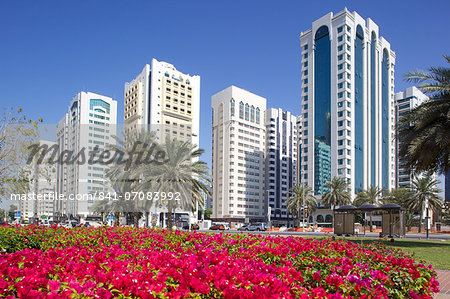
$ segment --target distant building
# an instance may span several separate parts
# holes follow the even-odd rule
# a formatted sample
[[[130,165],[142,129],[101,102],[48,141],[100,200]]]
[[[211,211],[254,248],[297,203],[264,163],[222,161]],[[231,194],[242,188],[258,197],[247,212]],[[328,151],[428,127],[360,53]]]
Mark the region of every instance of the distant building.
[[[124,126],[126,131],[148,129],[156,133],[156,137],[160,143],[164,143],[167,137],[183,141],[190,141],[194,146],[199,144],[200,91],[200,76],[196,75],[192,76],[178,71],[173,64],[152,59],[151,64],[145,65],[141,73],[132,81],[125,83],[124,96]],[[197,222],[197,212],[185,211],[179,207],[175,209],[175,221],[189,221],[193,223]],[[166,226],[167,208],[159,203],[151,214],[152,219],[159,218],[155,225]]]
[[[151,65],[145,65],[141,73],[132,81],[125,83],[124,98],[124,124],[126,129],[147,128],[159,132],[157,136],[163,140],[165,136],[185,141],[190,141],[198,146],[199,140],[200,91],[200,76],[197,75],[193,76],[180,72],[170,63],[157,61],[156,59],[152,59]]]
[[[268,203],[271,208],[271,220],[274,225],[287,225],[288,221],[294,218],[287,210],[286,201],[291,195],[289,191],[297,183],[297,154],[298,150],[297,143],[297,117],[293,115],[288,111],[284,111],[281,109],[268,108],[265,114],[266,136],[266,159],[265,178]]]
[[[62,165],[58,162],[57,176],[57,190],[66,196],[67,200],[58,204],[57,209],[58,216],[85,216],[92,214],[91,207],[94,202],[93,198],[100,192],[105,192],[112,191],[105,176],[105,171],[107,166],[96,163],[90,165],[87,161],[89,158],[89,152],[96,148],[101,152],[110,144],[115,144],[115,140],[111,136],[116,135],[117,113],[117,102],[109,97],[89,92],[79,92],[70,103],[68,111],[57,125],[57,141],[60,156],[65,150],[72,152],[76,155],[83,151],[86,158],[85,163],[77,163],[75,162]]]
[[[429,99],[426,95],[422,93],[419,89],[413,86],[406,89],[405,91],[396,93],[395,96],[395,109],[396,123],[398,123],[401,117],[406,113],[410,111]],[[398,153],[401,141],[397,137],[396,142],[397,155],[396,170],[397,175],[396,182],[396,188],[411,188],[411,182],[413,178],[413,174],[409,171],[406,168],[404,159],[401,159],[398,155]]]
[[[267,210],[266,193],[264,180],[265,172],[265,156],[266,126],[264,120],[264,114],[266,110],[266,99],[243,89],[231,86],[212,96],[212,107],[213,111],[212,130],[212,175],[213,179],[212,192],[213,203],[212,218],[218,218],[231,221],[243,221],[247,218],[261,221],[267,219]]]
[[[55,208],[55,198],[57,176],[56,175],[56,165],[45,162],[50,158],[50,152],[38,163],[40,155],[36,156],[29,165],[25,165],[22,169],[24,176],[29,182],[26,187],[29,196],[27,200],[21,200],[19,204],[19,210],[21,213],[21,217],[30,221],[34,221],[38,219],[53,219]],[[50,147],[56,144],[54,142],[43,140],[38,141],[39,145],[45,145]]]

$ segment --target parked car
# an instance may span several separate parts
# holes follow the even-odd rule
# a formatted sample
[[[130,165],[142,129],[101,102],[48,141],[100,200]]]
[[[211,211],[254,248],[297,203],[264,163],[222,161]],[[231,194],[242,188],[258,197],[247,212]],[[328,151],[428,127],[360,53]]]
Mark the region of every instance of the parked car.
[[[200,228],[198,224],[194,223],[192,224],[191,225],[191,230],[199,230],[199,228]]]
[[[247,229],[249,231],[266,231],[268,229],[266,224],[264,223],[252,223],[254,224],[250,224]]]
[[[240,231],[244,231],[248,230],[249,224],[246,224],[244,225],[237,229]]]
[[[221,224],[214,224],[208,229],[213,230],[225,230],[225,226]]]

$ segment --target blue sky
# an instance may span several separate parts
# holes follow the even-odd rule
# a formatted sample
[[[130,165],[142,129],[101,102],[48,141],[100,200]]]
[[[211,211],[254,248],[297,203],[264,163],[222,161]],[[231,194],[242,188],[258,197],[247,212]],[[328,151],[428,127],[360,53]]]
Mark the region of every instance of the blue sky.
[[[153,57],[174,64],[181,72],[201,75],[201,120],[200,147],[206,150],[204,160],[210,163],[211,141],[211,95],[233,84],[267,98],[269,107],[280,107],[296,114],[300,113],[300,75],[299,34],[310,28],[313,21],[331,11],[337,13],[346,7],[351,11],[356,11],[365,19],[370,17],[379,25],[381,35],[387,39],[396,53],[396,92],[410,85],[402,80],[406,71],[445,63],[441,54],[450,54],[450,28],[449,21],[450,1],[217,1],[12,1],[2,0],[0,6],[0,107],[21,107],[30,118],[43,117],[45,123],[54,124],[63,116],[71,99],[79,90],[90,91],[110,96],[118,101],[119,123],[123,121],[123,93],[124,83],[134,78]]]

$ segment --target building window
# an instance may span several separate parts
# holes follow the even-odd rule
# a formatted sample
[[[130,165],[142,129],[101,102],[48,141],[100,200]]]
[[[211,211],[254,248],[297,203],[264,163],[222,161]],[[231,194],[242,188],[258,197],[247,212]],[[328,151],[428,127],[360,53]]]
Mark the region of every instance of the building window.
[[[244,105],[242,101],[241,101],[239,105],[239,116],[242,120],[244,117]]]
[[[235,114],[235,103],[234,99],[231,99],[230,103],[231,109],[231,116],[234,116]]]

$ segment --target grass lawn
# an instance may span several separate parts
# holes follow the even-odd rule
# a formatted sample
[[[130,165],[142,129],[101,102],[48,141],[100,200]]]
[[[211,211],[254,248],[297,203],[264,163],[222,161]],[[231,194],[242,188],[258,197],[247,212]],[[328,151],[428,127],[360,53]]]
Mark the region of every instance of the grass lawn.
[[[431,264],[434,269],[446,270],[450,270],[450,240],[445,241],[435,240],[421,240],[399,239],[395,239],[394,243],[378,239],[344,238],[345,239],[360,244],[366,244],[376,242],[381,242],[387,245],[400,249],[413,256],[416,261],[423,260],[425,265]],[[342,239],[341,237],[336,239]]]

